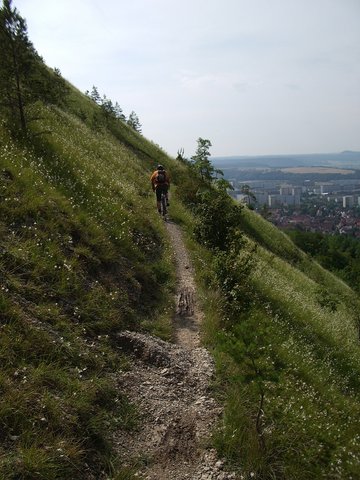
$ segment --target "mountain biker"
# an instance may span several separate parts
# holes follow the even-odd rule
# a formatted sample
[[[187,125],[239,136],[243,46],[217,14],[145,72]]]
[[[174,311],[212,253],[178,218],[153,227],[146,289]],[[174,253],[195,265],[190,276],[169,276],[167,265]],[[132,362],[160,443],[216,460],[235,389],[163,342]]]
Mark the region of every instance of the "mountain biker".
[[[150,179],[153,191],[156,193],[157,207],[160,214],[161,212],[161,195],[164,191],[166,198],[167,206],[169,206],[168,193],[170,186],[170,178],[168,174],[162,165],[158,165],[156,170],[152,174]]]

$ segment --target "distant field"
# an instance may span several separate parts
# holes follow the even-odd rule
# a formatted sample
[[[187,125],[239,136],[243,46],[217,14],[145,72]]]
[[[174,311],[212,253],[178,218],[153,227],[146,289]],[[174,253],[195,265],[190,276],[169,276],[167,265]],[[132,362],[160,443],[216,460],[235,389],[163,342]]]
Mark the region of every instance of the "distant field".
[[[353,170],[336,168],[326,167],[293,167],[289,168],[282,168],[281,170],[282,172],[298,174],[339,174],[346,175],[355,173],[355,171]]]

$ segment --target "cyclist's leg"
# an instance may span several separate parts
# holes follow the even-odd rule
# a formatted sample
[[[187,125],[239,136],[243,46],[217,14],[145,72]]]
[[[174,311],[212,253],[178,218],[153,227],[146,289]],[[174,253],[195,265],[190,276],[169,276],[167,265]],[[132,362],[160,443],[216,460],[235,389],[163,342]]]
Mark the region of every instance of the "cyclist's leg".
[[[156,187],[155,192],[156,193],[157,207],[158,212],[161,213],[161,189],[158,187]]]
[[[161,201],[162,209],[162,213],[164,217],[167,213],[167,209],[166,192],[164,188],[162,191]]]

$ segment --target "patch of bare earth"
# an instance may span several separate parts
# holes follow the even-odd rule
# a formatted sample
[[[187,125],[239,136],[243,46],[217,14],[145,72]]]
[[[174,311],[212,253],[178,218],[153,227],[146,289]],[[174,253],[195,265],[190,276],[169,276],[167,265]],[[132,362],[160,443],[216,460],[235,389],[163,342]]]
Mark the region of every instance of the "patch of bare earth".
[[[173,244],[177,273],[176,304],[177,308],[174,320],[175,343],[170,343],[148,335],[126,331],[118,335],[119,347],[132,355],[132,363],[130,371],[121,373],[118,379],[119,388],[127,393],[131,400],[137,405],[141,414],[141,426],[137,432],[118,432],[113,439],[123,464],[138,465],[136,477],[146,480],[223,480],[236,478],[235,473],[225,471],[223,461],[217,457],[215,450],[209,447],[211,431],[222,410],[211,395],[210,384],[215,371],[213,361],[207,350],[200,345],[199,330],[202,314],[197,301],[192,267],[178,226],[168,221],[167,228]]]

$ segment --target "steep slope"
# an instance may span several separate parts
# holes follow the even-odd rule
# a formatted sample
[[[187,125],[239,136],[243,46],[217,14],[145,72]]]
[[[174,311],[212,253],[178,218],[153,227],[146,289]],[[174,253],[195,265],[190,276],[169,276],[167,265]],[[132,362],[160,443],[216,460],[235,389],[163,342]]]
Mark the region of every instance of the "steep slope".
[[[204,178],[185,160],[177,161],[70,85],[50,96],[58,106],[41,103],[42,86],[50,87],[53,78],[42,65],[42,77],[27,86],[38,90],[28,97],[26,132],[10,131],[0,119],[0,419],[0,477],[6,479],[127,479],[136,477],[123,446],[125,439],[138,445],[142,474],[167,476],[166,467],[174,477],[226,478],[225,471],[220,471],[215,452],[206,457],[201,440],[209,437],[221,456],[242,478],[281,479],[291,480],[360,478],[360,405],[359,300],[351,289],[305,255],[281,232],[249,209],[241,209],[227,196],[221,183]],[[181,225],[194,262],[200,300],[205,314],[192,318],[176,315],[173,298],[177,288],[172,252],[178,246],[158,216],[149,183],[150,171],[161,161],[173,177],[171,219]],[[151,381],[145,379],[148,371],[124,350],[124,331],[140,342],[152,339],[156,353],[163,352],[165,359],[173,355],[171,366],[153,367]],[[162,414],[145,403],[168,383],[163,393],[170,405],[153,445],[161,444],[160,455],[135,440],[142,428],[152,436],[145,418]],[[181,288],[180,314],[191,310],[195,287],[191,277],[191,289]],[[204,342],[213,354],[216,368],[209,394],[212,360],[202,346]],[[215,428],[213,414],[222,411],[218,404],[225,407]],[[177,272],[182,279],[189,273],[185,267]],[[205,455],[197,459],[193,447]],[[189,417],[179,416],[178,405]],[[187,259],[182,245],[180,256]]]
[[[33,125],[33,132],[26,142],[14,140],[2,122],[0,126],[0,179],[1,282],[0,299],[1,335],[0,340],[1,375],[0,421],[2,438],[0,472],[2,478],[84,478],[99,478],[102,470],[109,472],[111,448],[106,439],[110,425],[131,428],[131,410],[123,392],[116,390],[108,374],[124,364],[124,358],[113,345],[111,334],[123,328],[145,328],[166,336],[171,334],[170,318],[162,312],[172,309],[173,274],[164,227],[155,210],[155,204],[148,180],[150,171],[159,159],[166,159],[165,154],[124,125],[121,129],[128,133],[123,143],[104,128],[90,128],[76,117],[56,108],[37,105],[37,113],[42,119]],[[89,100],[78,94],[78,102],[85,102],[94,109]],[[135,138],[131,147],[127,146],[131,137]]]
[[[119,385],[116,371],[126,371],[131,364],[119,346],[118,333],[124,330],[139,331],[186,341],[187,329],[173,337],[175,271],[171,259],[172,244],[156,211],[148,181],[151,170],[159,160],[167,166],[179,188],[172,193],[171,217],[184,225],[195,264],[206,316],[201,329],[216,361],[215,393],[226,408],[212,439],[221,456],[246,476],[252,474],[262,478],[357,478],[359,470],[357,438],[359,406],[358,300],[345,284],[313,262],[282,233],[252,211],[243,210],[237,225],[227,224],[214,208],[213,218],[203,215],[216,197],[216,189],[205,202],[196,192],[206,187],[185,162],[176,162],[154,145],[120,122],[109,125],[93,123],[97,106],[75,90],[69,111],[37,105],[38,120],[26,142],[12,138],[3,123],[0,128],[1,202],[0,212],[1,252],[0,262],[1,280],[0,303],[1,333],[0,417],[2,438],[0,471],[3,478],[132,478],[126,459],[117,453],[116,442],[135,437],[142,426],[142,397],[130,396],[131,388],[136,389],[136,370],[132,383]],[[230,246],[228,251],[204,249],[213,233],[223,239],[229,226],[233,236],[242,235],[241,248]],[[214,478],[227,478],[215,466],[218,458],[211,454],[198,464],[200,474],[209,464]],[[191,304],[192,292],[183,290],[184,310]],[[192,239],[203,231],[202,247]],[[214,223],[210,229],[201,227],[206,220]],[[181,204],[181,199],[192,208],[192,215]],[[196,402],[190,391],[183,390],[188,399]],[[168,416],[169,426],[177,419]],[[80,108],[83,120],[76,115]],[[178,349],[167,345],[169,352]]]
[[[207,324],[209,343],[213,346],[222,388],[226,390],[226,405],[222,428],[217,434],[216,445],[229,461],[242,464],[243,472],[262,478],[306,479],[311,478],[360,478],[360,455],[358,439],[359,423],[360,358],[358,333],[359,323],[359,301],[356,295],[348,286],[314,262],[301,251],[281,232],[254,212],[245,208],[240,222],[244,238],[242,248],[237,256],[220,257],[215,266],[215,274],[222,297],[212,294],[206,302],[217,302],[220,307],[220,316]]]

